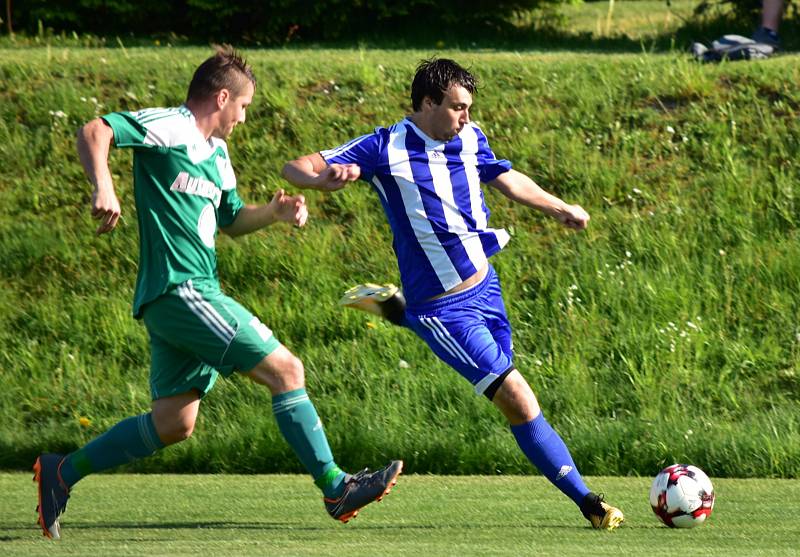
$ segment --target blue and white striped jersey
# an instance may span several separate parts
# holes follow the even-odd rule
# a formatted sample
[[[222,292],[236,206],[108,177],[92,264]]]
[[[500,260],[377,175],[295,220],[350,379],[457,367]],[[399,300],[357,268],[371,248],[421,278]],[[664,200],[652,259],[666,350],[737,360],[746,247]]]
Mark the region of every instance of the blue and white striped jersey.
[[[510,240],[506,230],[488,228],[489,213],[479,183],[486,183],[512,168],[509,161],[496,159],[483,132],[474,123],[467,124],[457,136],[447,142],[431,139],[407,118],[387,128],[377,127],[373,133],[362,136],[333,149],[319,152],[328,164],[359,164],[362,179],[371,183],[378,194],[394,235],[393,247],[397,256],[404,294],[410,304],[415,304],[450,290],[482,268],[489,257],[499,251]]]

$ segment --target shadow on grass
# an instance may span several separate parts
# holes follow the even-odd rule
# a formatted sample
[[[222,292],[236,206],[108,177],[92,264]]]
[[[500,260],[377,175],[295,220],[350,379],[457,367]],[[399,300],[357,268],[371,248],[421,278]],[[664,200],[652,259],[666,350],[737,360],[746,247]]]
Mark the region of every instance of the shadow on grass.
[[[610,37],[598,37],[588,32],[577,32],[556,28],[543,28],[495,27],[486,32],[473,35],[421,32],[417,30],[397,31],[391,41],[379,36],[361,38],[357,45],[367,48],[392,49],[422,49],[434,50],[447,49],[470,50],[535,51],[607,53],[663,52],[674,50],[688,50],[693,42],[709,43],[726,34],[750,35],[754,29],[753,24],[727,16],[713,18],[704,17],[696,20],[686,20],[683,26],[673,31],[640,39],[622,34]],[[782,47],[785,52],[800,49],[800,18],[783,21],[781,29]],[[300,41],[288,47],[353,48],[353,43],[337,43],[313,44]]]
[[[526,51],[616,53],[687,51],[693,42],[709,43],[725,34],[735,34],[750,36],[756,24],[725,14],[712,14],[684,19],[684,24],[676,30],[642,38],[633,38],[624,34],[608,37],[596,36],[589,32],[577,32],[569,30],[566,23],[561,27],[519,27],[507,23],[485,22],[482,27],[455,30],[418,22],[397,24],[368,30],[356,30],[345,39],[320,41],[310,31],[307,37],[300,31],[289,41],[257,42],[244,37],[228,41],[243,49],[252,50],[263,48],[351,50],[355,48],[393,50],[419,49],[434,52],[445,49],[465,50]],[[101,47],[113,49],[123,47],[151,47],[155,45],[186,46],[208,46],[208,40],[189,38],[172,34],[147,36],[82,36],[76,39],[61,33],[40,37],[16,35],[14,39],[0,36],[0,48],[23,48],[43,45]],[[800,50],[800,16],[795,9],[781,24],[782,51],[791,52]]]

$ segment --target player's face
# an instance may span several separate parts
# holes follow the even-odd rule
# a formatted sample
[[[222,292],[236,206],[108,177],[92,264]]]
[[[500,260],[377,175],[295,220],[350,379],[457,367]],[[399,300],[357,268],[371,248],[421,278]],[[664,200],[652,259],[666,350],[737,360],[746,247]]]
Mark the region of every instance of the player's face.
[[[229,91],[227,98],[222,102],[219,126],[215,135],[220,138],[225,139],[230,136],[236,125],[246,122],[246,109],[251,104],[254,93],[254,87],[252,83],[248,82],[243,93],[237,97],[233,97]]]
[[[459,85],[453,85],[445,93],[441,103],[437,104],[426,98],[425,102],[430,101],[423,111],[428,113],[429,129],[433,134],[431,138],[442,141],[448,141],[458,134],[470,120],[469,110],[472,105],[472,95],[463,87]]]

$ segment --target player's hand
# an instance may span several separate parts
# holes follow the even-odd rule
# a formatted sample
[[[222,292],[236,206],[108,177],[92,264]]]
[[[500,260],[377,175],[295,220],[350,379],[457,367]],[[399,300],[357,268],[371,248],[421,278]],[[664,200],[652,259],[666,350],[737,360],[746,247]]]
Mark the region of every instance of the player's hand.
[[[578,230],[582,230],[586,228],[590,219],[589,215],[580,205],[567,205],[557,212],[555,218],[565,226],[572,229]]]
[[[100,224],[96,231],[97,236],[110,231],[116,226],[121,214],[121,209],[119,201],[112,186],[103,188],[95,188],[92,195],[91,210],[92,219],[100,220]]]
[[[276,221],[280,221],[292,223],[296,226],[301,227],[306,223],[308,216],[308,210],[306,205],[304,195],[299,195],[293,196],[287,195],[283,189],[279,189],[275,194],[270,202],[273,212]]]
[[[317,189],[328,191],[334,191],[343,188],[348,182],[352,182],[358,180],[360,176],[360,167],[355,164],[332,164],[321,171],[317,177],[316,182]]]

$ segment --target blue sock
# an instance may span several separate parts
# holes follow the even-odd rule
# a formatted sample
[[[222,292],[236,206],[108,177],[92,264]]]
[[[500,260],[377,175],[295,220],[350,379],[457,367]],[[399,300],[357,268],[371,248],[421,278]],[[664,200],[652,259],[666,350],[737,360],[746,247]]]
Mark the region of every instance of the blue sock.
[[[66,485],[70,487],[86,475],[105,470],[154,454],[158,450],[164,447],[156,431],[151,413],[128,418],[118,423],[110,429],[81,448],[67,455],[61,465],[61,476]]]
[[[345,473],[335,464],[321,421],[304,388],[298,389],[273,396],[273,412],[281,432],[302,463],[314,479],[316,484],[327,498],[338,498],[344,490]]]
[[[565,444],[541,413],[528,423],[510,426],[512,431],[520,447],[528,458],[539,470],[542,474],[579,506],[590,491],[584,483]]]

